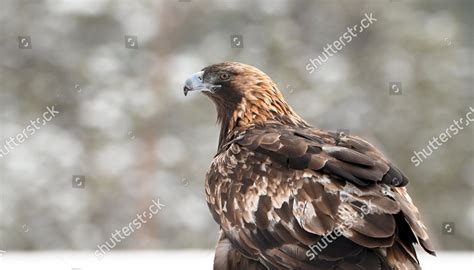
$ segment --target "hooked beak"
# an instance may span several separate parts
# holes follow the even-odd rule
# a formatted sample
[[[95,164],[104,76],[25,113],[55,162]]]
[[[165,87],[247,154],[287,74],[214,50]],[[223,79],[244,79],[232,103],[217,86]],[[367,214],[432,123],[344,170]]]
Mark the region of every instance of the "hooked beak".
[[[190,76],[185,82],[185,84],[183,90],[185,96],[187,96],[187,93],[191,91],[201,91],[206,89],[204,84],[203,81],[203,76],[204,72],[202,71],[200,71]]]
[[[203,77],[204,71],[200,71],[190,76],[185,82],[185,84],[183,88],[184,95],[187,96],[187,93],[191,91],[205,91],[214,92],[215,87],[216,88],[221,86],[217,85],[214,85],[207,83],[204,82]]]

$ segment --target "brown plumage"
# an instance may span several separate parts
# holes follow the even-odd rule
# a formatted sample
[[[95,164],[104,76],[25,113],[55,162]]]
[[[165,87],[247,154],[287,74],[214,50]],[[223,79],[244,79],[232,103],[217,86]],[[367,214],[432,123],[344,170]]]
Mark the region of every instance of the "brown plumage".
[[[206,192],[208,205],[215,220],[220,226],[221,234],[216,250],[214,269],[420,269],[414,246],[418,242],[428,253],[435,254],[417,209],[406,191],[407,177],[370,144],[357,137],[338,133],[324,131],[310,126],[294,112],[286,102],[275,84],[267,75],[252,66],[232,62],[218,64],[207,67],[187,80],[184,89],[185,94],[197,90],[202,91],[216,104],[218,121],[221,125],[217,154],[211,164],[206,177]]]

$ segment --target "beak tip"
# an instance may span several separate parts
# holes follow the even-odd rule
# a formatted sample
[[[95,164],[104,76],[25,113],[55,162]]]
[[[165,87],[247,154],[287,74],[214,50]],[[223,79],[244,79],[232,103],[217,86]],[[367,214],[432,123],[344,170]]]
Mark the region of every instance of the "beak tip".
[[[183,91],[185,96],[187,96],[188,92],[191,90],[188,86],[184,86]]]
[[[191,75],[191,77],[186,80],[184,84],[183,91],[184,95],[187,96],[188,92],[195,91],[203,91],[205,88],[205,84],[204,86],[202,75],[203,77],[203,71]]]

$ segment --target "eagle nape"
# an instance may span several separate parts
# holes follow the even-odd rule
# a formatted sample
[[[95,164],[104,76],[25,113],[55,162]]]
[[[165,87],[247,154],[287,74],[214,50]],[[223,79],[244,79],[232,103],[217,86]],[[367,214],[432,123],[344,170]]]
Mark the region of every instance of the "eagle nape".
[[[402,270],[421,269],[414,246],[419,245],[427,252],[434,255],[434,249],[419,213],[407,191],[408,177],[372,145],[359,137],[350,135],[343,136],[313,127],[298,115],[287,103],[276,85],[267,74],[252,66],[234,62],[225,62],[206,67],[186,80],[183,91],[186,96],[189,91],[201,91],[215,103],[220,131],[217,150],[205,177],[205,190],[207,203],[214,219],[220,227],[220,234],[215,253],[214,268],[219,270],[250,269],[367,269],[372,270],[393,269]]]

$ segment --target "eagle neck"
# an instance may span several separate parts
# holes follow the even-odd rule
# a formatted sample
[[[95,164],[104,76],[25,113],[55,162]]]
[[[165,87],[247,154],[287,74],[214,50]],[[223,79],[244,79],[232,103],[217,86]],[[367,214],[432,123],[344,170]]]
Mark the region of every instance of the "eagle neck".
[[[218,148],[218,152],[221,152],[228,142],[232,141],[241,131],[256,125],[263,125],[268,122],[278,122],[282,124],[291,126],[308,127],[309,125],[299,116],[294,112],[286,102],[279,102],[275,101],[267,106],[263,106],[257,101],[250,101],[243,98],[240,103],[236,105],[233,111],[223,109],[225,108],[218,109],[218,122],[221,126],[220,131]]]

